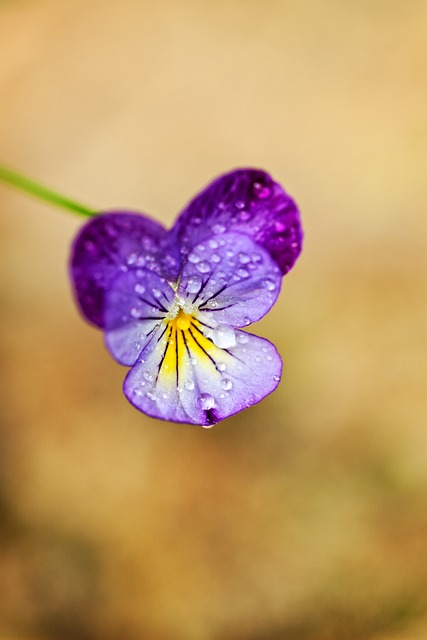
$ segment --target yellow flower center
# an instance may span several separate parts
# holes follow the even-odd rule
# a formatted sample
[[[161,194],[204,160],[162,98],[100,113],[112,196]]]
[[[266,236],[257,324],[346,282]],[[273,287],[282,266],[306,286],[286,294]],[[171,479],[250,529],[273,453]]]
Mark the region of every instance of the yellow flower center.
[[[172,322],[171,324],[175,323],[177,329],[184,331],[188,329],[191,326],[192,322],[192,316],[189,315],[184,312],[183,309],[180,309],[177,316],[176,317]]]

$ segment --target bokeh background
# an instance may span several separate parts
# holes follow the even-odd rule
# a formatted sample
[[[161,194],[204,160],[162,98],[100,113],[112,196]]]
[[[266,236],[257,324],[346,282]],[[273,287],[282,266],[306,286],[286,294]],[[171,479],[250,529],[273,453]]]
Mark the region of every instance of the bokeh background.
[[[0,640],[424,640],[427,636],[427,298],[426,294],[427,4],[424,0],[341,1],[337,0],[168,0],[4,0],[0,2],[0,161],[97,208],[138,207],[169,225],[185,202],[216,175],[239,166],[265,167],[295,197],[302,210],[306,238],[303,256],[288,277],[276,308],[254,329],[277,344],[285,362],[285,375],[277,391],[259,405],[208,430],[153,421],[128,405],[120,390],[125,371],[105,351],[101,334],[81,320],[73,302],[66,270],[70,243],[83,221],[0,185],[0,415]]]

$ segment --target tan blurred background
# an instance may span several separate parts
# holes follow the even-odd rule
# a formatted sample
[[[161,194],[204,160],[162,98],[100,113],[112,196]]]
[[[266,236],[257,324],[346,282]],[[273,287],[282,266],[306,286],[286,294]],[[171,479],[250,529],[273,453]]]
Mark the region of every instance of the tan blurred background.
[[[96,208],[123,206],[145,210],[169,225],[182,205],[214,176],[240,165],[267,168],[301,204],[306,236],[303,257],[286,280],[280,301],[255,330],[277,344],[285,362],[285,375],[278,390],[263,403],[208,430],[153,421],[130,407],[120,392],[125,371],[108,356],[99,333],[80,319],[72,300],[66,267],[71,239],[83,221],[0,186],[0,368],[0,640],[424,640],[427,636],[427,299],[426,295],[427,3],[422,0],[339,1],[171,0],[0,0],[0,160]]]

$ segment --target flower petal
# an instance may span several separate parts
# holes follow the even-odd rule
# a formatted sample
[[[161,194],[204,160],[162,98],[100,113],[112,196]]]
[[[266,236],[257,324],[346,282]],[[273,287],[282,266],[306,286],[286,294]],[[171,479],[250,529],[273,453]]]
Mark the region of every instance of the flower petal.
[[[145,345],[157,328],[161,325],[173,303],[175,293],[164,278],[147,269],[138,269],[122,273],[113,280],[105,296],[105,310],[104,315],[106,344],[113,357],[122,364],[130,366],[134,364]]]
[[[300,253],[302,245],[302,231],[299,212],[297,205],[278,183],[274,182],[270,175],[259,169],[239,169],[220,177],[192,200],[182,212],[176,222],[173,231],[184,252],[189,252],[194,245],[203,241],[213,233],[221,234],[226,231],[238,231],[250,235],[252,239],[264,247],[279,265],[283,274],[287,273],[292,267]]]
[[[170,234],[159,224],[140,214],[113,212],[99,215],[88,222],[80,231],[74,242],[71,259],[71,273],[77,301],[81,311],[87,320],[100,327],[104,327],[105,294],[111,282],[120,272],[144,267],[172,280],[176,279],[179,268],[179,251],[173,244]]]
[[[218,323],[226,323],[236,327],[245,326],[260,319],[274,305],[280,290],[282,275],[277,264],[263,248],[252,241],[250,237],[241,233],[225,233],[220,236],[213,236],[192,248],[182,272],[177,294],[189,305],[194,305],[208,318],[206,322],[212,326]]]
[[[151,416],[162,419],[203,425],[207,427],[260,401],[277,387],[282,371],[281,359],[273,345],[266,340],[242,331],[236,331],[236,343],[232,348],[220,349],[203,332],[203,327],[195,320],[189,329],[180,332],[175,326],[166,327],[142,352],[139,360],[127,375],[124,385],[125,395],[134,406]]]

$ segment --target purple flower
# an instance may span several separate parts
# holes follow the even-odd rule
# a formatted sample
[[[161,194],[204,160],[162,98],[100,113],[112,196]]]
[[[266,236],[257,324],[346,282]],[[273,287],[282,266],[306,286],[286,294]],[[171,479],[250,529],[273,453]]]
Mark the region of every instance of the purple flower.
[[[170,231],[143,215],[129,212],[111,212],[98,215],[82,228],[74,243],[71,261],[71,272],[78,306],[87,320],[104,330],[107,347],[118,362],[131,368],[124,381],[124,394],[135,407],[153,417],[179,422],[199,424],[207,427],[260,401],[277,387],[282,372],[282,362],[274,346],[269,341],[240,330],[264,316],[274,304],[280,291],[282,276],[290,270],[301,251],[302,235],[298,208],[294,202],[266,172],[253,169],[240,169],[224,175],[211,184],[187,205]]]

